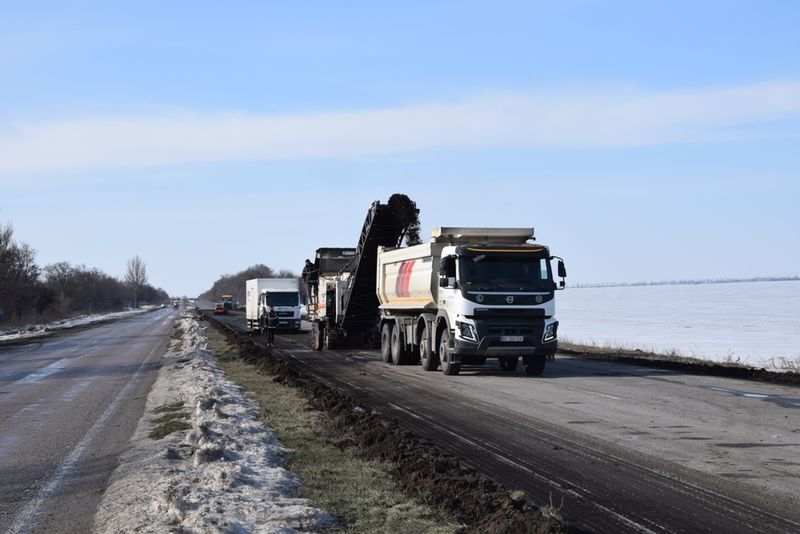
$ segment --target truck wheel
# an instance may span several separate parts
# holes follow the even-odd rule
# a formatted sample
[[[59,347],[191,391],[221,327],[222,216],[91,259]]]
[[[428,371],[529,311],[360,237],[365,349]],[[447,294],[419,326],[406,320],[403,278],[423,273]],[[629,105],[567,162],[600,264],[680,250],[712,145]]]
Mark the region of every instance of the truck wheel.
[[[518,365],[518,356],[512,356],[508,357],[499,357],[499,366],[502,371],[513,372],[517,369]]]
[[[429,335],[429,327],[426,325],[423,331],[419,349],[421,362],[423,370],[428,371],[436,371],[439,365],[439,358],[431,349],[431,343]]]
[[[542,374],[544,370],[546,362],[546,355],[536,355],[534,356],[527,356],[523,357],[524,371],[527,376],[538,376]]]
[[[322,333],[320,328],[315,324],[312,327],[312,349],[319,351],[322,349]]]
[[[446,329],[442,334],[439,347],[439,357],[441,361],[442,370],[445,375],[458,375],[460,371],[461,363],[452,363],[449,345],[449,341],[450,337],[449,333]]]
[[[405,347],[402,333],[399,328],[395,325],[391,333],[391,357],[393,365],[406,365],[408,362],[408,354]]]
[[[340,346],[340,341],[339,337],[335,335],[331,335],[329,331],[324,332],[324,348],[327,352],[327,350],[334,350]]]
[[[391,348],[391,344],[392,322],[387,322],[382,325],[381,331],[381,351],[382,361],[385,363],[389,363],[392,361]]]

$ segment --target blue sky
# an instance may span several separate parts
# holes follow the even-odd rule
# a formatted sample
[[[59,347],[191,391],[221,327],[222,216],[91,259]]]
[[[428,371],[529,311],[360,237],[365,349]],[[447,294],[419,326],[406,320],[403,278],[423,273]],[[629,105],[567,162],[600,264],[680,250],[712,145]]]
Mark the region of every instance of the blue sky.
[[[168,2],[6,2],[0,17],[0,222],[13,222],[16,237],[37,249],[40,264],[64,260],[98,267],[120,276],[129,257],[138,253],[147,263],[151,282],[179,295],[204,291],[218,276],[257,263],[298,270],[318,246],[354,246],[368,203],[402,191],[418,202],[426,235],[433,226],[535,226],[539,240],[567,260],[571,283],[799,274],[800,113],[800,4],[796,2],[577,2],[402,2],[393,6],[364,2]]]

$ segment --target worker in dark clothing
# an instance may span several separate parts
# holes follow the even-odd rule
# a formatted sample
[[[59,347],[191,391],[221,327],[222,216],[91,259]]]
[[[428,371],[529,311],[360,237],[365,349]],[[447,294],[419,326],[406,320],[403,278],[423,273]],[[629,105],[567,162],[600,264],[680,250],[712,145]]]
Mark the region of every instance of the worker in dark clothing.
[[[275,331],[278,325],[278,317],[273,305],[268,308],[266,319],[266,326],[267,342],[269,346],[273,345],[275,337]]]
[[[310,304],[317,304],[318,271],[314,264],[308,259],[305,260],[305,265],[302,272],[302,277],[307,287],[308,296]]]

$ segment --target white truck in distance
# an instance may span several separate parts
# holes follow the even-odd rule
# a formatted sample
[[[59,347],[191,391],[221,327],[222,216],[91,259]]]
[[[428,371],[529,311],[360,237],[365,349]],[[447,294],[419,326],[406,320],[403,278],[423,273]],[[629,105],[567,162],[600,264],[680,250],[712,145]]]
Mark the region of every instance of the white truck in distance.
[[[426,371],[434,371],[441,365],[443,372],[449,375],[459,374],[462,365],[482,365],[487,358],[498,358],[501,370],[515,371],[521,356],[526,375],[541,375],[547,361],[556,352],[558,322],[555,317],[554,291],[565,287],[566,272],[563,261],[550,255],[548,247],[531,242],[534,236],[534,228],[441,228],[433,229],[431,242],[409,247],[391,248],[378,247],[377,259],[377,294],[380,305],[380,334],[382,358],[386,363],[409,364],[420,362]],[[558,260],[559,285],[554,282],[551,265],[553,258]]]
[[[301,324],[301,304],[298,278],[259,278],[246,280],[246,323],[249,330],[266,333],[266,318],[269,308],[273,308],[277,315],[278,320],[277,327],[281,329],[299,331]]]

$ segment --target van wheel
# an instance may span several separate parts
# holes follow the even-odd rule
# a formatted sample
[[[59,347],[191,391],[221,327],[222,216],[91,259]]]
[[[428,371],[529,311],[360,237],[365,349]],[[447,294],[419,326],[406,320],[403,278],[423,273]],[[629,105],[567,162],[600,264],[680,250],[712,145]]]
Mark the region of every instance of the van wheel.
[[[546,355],[537,355],[535,356],[529,356],[523,357],[523,361],[525,373],[528,376],[537,376],[542,375],[545,367],[546,361]]]
[[[499,357],[499,366],[502,371],[513,372],[517,369],[518,365],[518,356],[510,356],[506,357]]]
[[[423,331],[419,349],[421,362],[423,370],[428,371],[436,371],[439,365],[439,357],[431,350],[431,343],[429,335],[429,328],[426,324]]]
[[[392,328],[391,335],[391,360],[394,365],[406,365],[408,362],[408,354],[406,350],[401,330],[396,325]]]
[[[381,355],[383,363],[390,363],[392,360],[391,350],[391,346],[392,322],[387,322],[382,325],[381,331]]]
[[[439,347],[439,357],[441,361],[442,370],[445,375],[459,375],[461,364],[452,362],[449,345],[449,341],[450,337],[449,333],[446,329],[442,334]]]

